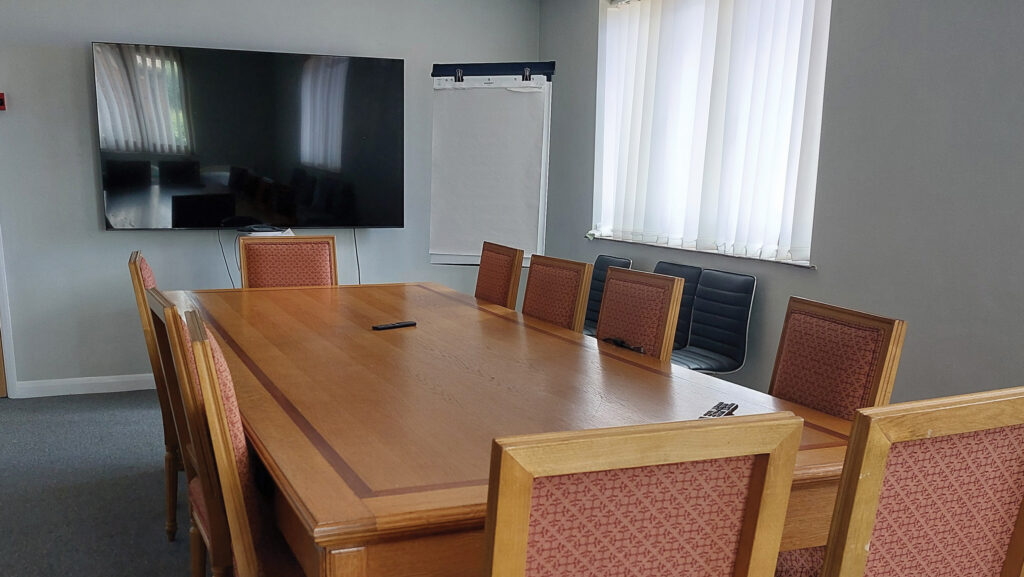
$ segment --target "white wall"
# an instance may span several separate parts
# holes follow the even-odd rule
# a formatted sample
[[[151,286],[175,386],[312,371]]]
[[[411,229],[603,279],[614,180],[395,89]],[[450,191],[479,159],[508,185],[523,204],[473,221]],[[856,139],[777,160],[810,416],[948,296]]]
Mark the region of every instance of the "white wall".
[[[265,0],[208,0],[204,1],[118,0],[33,2],[0,0],[0,90],[7,93],[8,110],[0,113],[0,226],[3,230],[12,317],[14,349],[19,382],[142,374],[148,367],[126,265],[131,249],[141,249],[153,266],[161,288],[208,288],[229,286],[215,231],[104,231],[98,184],[90,41],[112,41],[403,58],[406,62],[405,148],[406,228],[359,231],[363,282],[434,280],[464,291],[473,287],[474,268],[430,266],[427,257],[430,168],[431,97],[430,66],[437,62],[534,60],[538,54],[539,10],[538,0],[377,0],[370,2],[315,0],[294,3]],[[338,231],[341,282],[356,282],[350,230]],[[235,235],[227,232],[224,244],[229,250]]]
[[[1020,350],[1024,345],[1024,310],[1020,289],[1024,280],[1024,125],[1024,33],[1024,4],[1018,0],[967,2],[960,0],[834,0],[826,82],[812,257],[818,271],[685,251],[583,239],[591,221],[598,27],[605,0],[541,0],[541,58],[558,60],[553,109],[547,245],[552,255],[587,260],[603,252],[633,257],[636,267],[650,270],[659,259],[755,274],[759,279],[746,369],[728,378],[758,389],[767,389],[788,296],[795,294],[908,320],[908,332],[893,399],[904,400],[1020,385]]]

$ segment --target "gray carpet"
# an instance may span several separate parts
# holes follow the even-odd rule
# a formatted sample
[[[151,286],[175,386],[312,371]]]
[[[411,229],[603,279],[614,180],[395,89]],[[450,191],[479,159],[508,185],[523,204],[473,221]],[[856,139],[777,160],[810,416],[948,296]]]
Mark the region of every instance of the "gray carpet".
[[[183,476],[179,478],[178,540],[167,542],[164,529],[163,447],[161,417],[155,391],[16,400],[0,399],[0,576],[22,577],[53,576],[109,577],[145,576],[188,576],[187,510]]]

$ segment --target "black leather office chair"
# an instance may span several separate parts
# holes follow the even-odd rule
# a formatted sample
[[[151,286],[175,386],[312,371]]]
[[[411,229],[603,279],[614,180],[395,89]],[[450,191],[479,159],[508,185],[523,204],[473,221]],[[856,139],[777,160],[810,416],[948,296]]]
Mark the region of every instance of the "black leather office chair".
[[[584,334],[595,336],[606,276],[608,268],[612,266],[630,269],[632,263],[631,259],[606,255],[599,255],[595,261],[593,271],[584,325]]]
[[[683,296],[682,296],[673,348],[677,350],[685,347],[688,343],[690,327],[694,301],[703,268],[665,261],[659,261],[654,268],[654,273],[672,276],[684,279]]]
[[[750,312],[757,281],[753,276],[709,269],[705,269],[701,275],[694,298],[693,309],[688,345],[672,353],[672,362],[701,372],[718,373],[734,372],[742,367],[745,360]]]

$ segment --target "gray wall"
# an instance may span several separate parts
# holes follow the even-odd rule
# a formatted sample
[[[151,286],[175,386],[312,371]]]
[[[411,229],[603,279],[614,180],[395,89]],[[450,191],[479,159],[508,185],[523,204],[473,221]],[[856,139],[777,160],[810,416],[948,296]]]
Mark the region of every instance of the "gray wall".
[[[754,274],[759,278],[746,368],[728,378],[758,389],[767,389],[788,296],[795,294],[908,320],[908,333],[893,399],[906,400],[1020,385],[1019,351],[1024,344],[1022,301],[1024,226],[1024,33],[1024,4],[1018,0],[967,2],[960,0],[834,0],[825,93],[812,257],[817,271],[685,251],[583,239],[591,225],[598,27],[604,0],[541,0],[541,58],[558,60],[553,107],[547,246],[551,254],[588,261],[601,252],[632,256],[637,267],[649,270],[662,259]]]
[[[406,228],[359,231],[363,282],[433,280],[466,291],[475,280],[474,268],[430,266],[427,259],[431,124],[430,66],[435,62],[533,60],[538,54],[539,8],[537,0],[377,0],[373,2],[310,0],[300,3],[234,0],[196,2],[141,0],[127,4],[116,0],[35,2],[0,0],[0,90],[7,93],[9,110],[0,114],[0,224],[4,237],[18,376],[19,381],[144,373],[148,368],[126,266],[131,249],[143,249],[163,288],[201,288],[229,286],[215,231],[103,231],[98,181],[90,42],[96,40],[402,58],[406,59],[405,144]],[[341,282],[356,282],[350,231],[338,231]],[[235,234],[223,235],[228,250]]]

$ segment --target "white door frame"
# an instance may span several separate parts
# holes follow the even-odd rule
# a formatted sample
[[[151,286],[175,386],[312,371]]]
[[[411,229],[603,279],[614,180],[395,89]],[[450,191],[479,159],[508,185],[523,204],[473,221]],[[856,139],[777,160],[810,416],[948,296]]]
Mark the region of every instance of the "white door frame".
[[[18,385],[16,377],[12,323],[6,279],[2,229],[0,229],[0,322],[3,354],[8,396],[12,398],[18,397]]]

